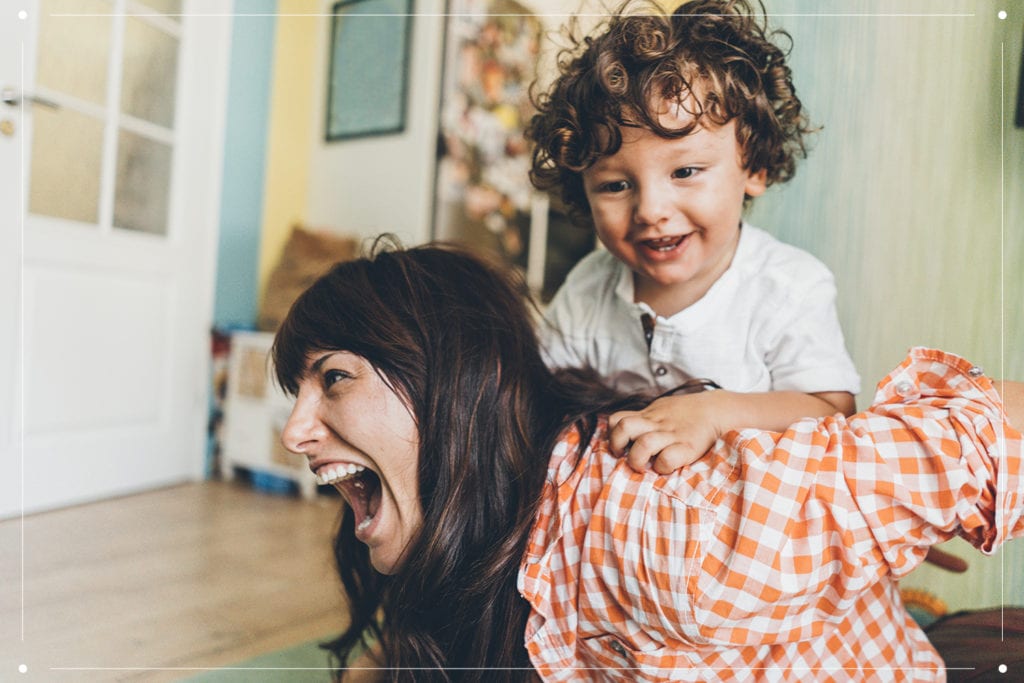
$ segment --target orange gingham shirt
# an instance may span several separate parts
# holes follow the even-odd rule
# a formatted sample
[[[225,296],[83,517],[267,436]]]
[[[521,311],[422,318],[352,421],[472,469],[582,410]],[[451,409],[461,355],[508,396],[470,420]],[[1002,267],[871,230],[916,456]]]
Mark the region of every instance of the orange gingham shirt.
[[[699,462],[668,476],[636,472],[609,452],[604,422],[583,454],[577,455],[579,433],[570,430],[553,452],[539,512],[519,574],[518,589],[532,606],[525,637],[532,663],[544,680],[833,680],[837,681],[944,680],[943,662],[901,604],[896,580],[921,563],[928,546],[959,534],[988,554],[1007,539],[1024,534],[1021,435],[1006,422],[998,394],[980,370],[958,356],[919,348],[879,384],[873,407],[857,416],[802,420],[782,434],[747,430],[729,433]]]

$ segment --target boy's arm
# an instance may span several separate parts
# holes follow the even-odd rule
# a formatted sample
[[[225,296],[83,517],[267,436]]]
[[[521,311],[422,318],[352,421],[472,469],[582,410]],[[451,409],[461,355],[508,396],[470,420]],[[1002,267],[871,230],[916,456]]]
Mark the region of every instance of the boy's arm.
[[[848,417],[852,415],[857,411],[853,394],[846,392],[815,392],[807,395],[816,398],[828,405],[832,408],[824,407],[826,411],[820,416],[831,415],[838,412]]]
[[[697,394],[659,398],[641,411],[621,411],[610,416],[610,443],[614,454],[627,455],[630,466],[639,471],[645,470],[653,457],[653,469],[660,474],[667,474],[699,459],[721,435],[730,430],[749,427],[783,432],[790,424],[803,417],[821,417],[839,412],[849,415],[853,412],[853,397],[845,392],[828,392],[824,394],[806,394],[788,391],[757,393],[740,393],[718,390]],[[1002,399],[1010,424],[1018,430],[1024,430],[1024,382],[1000,381],[994,384]]]
[[[790,424],[804,417],[822,417],[840,413],[850,416],[854,411],[854,397],[846,392],[828,392],[809,394],[793,391],[778,391],[759,393],[745,393],[718,390],[697,394],[659,398],[642,410],[617,412],[610,417],[610,443],[615,454],[626,455],[634,470],[643,471],[654,458],[653,469],[660,474],[667,474],[699,459],[721,435],[733,429],[756,428],[771,431],[784,431]]]

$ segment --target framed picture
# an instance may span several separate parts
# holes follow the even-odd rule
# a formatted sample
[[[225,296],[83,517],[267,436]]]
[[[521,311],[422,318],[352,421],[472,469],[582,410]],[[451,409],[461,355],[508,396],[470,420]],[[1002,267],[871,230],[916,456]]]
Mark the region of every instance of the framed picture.
[[[454,241],[498,254],[504,261],[527,272],[530,255],[531,216],[536,196],[529,180],[530,150],[523,132],[533,112],[527,91],[535,76],[542,31],[541,21],[515,0],[450,0],[446,19],[442,77],[433,227],[434,239]]]
[[[544,27],[536,16],[515,0],[449,0],[446,23],[434,202],[433,239],[452,241],[497,254],[505,262],[523,273],[528,288],[544,302],[548,302],[573,266],[596,246],[594,230],[571,224],[559,199],[536,191],[529,181],[531,150],[524,135],[526,125],[535,112],[529,98],[528,89],[534,79]]]
[[[405,127],[409,54],[412,20],[411,10],[412,0],[341,0],[332,6],[329,72],[325,136],[327,141],[402,132]]]

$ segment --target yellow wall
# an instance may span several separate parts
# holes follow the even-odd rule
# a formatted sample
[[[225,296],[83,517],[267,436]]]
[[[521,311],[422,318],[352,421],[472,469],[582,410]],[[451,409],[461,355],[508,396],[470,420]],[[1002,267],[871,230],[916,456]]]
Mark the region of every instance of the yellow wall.
[[[316,58],[313,36],[317,36],[319,5],[301,0],[279,0],[274,52],[262,234],[259,264],[259,287],[262,292],[293,225],[305,221],[308,194],[312,138],[310,129]]]

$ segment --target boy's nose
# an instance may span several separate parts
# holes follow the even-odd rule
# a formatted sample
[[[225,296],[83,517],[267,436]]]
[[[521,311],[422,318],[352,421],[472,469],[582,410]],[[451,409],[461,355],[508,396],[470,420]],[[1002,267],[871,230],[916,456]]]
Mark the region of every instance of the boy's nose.
[[[317,444],[322,441],[326,433],[326,428],[318,416],[312,401],[306,398],[301,391],[288,419],[281,433],[281,441],[283,446],[291,452],[303,454],[310,454]]]
[[[636,196],[636,203],[634,209],[634,221],[640,225],[657,225],[665,221],[670,216],[670,206],[665,193],[661,192],[656,188],[640,190]]]

